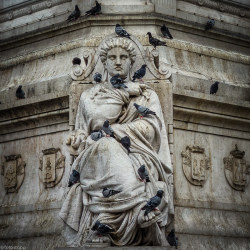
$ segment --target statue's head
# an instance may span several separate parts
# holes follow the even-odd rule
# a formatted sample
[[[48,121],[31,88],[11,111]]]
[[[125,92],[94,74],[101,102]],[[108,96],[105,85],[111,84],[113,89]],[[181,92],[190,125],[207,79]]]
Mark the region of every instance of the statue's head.
[[[102,62],[110,77],[115,76],[113,75],[120,74],[121,78],[126,78],[135,60],[136,54],[135,48],[133,46],[133,42],[126,38],[122,38],[118,37],[120,38],[112,38],[105,42],[103,46],[101,48],[100,57]]]

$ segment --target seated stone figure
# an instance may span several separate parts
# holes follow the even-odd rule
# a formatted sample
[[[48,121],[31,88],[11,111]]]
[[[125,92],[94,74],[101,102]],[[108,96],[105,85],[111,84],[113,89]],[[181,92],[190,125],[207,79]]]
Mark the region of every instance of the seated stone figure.
[[[131,81],[130,70],[136,58],[136,54],[133,42],[126,38],[112,38],[101,47],[100,57],[106,71],[104,81],[83,92],[80,98],[75,126],[76,130],[75,137],[71,144],[76,148],[80,148],[79,155],[74,162],[73,166],[80,174],[80,183],[73,185],[68,193],[61,209],[60,216],[75,233],[74,241],[81,245],[92,237],[91,228],[97,220],[112,227],[115,232],[109,235],[112,244],[120,246],[129,245],[154,245],[167,246],[165,228],[170,222],[170,216],[173,212],[172,198],[169,178],[172,174],[169,150],[166,131],[161,106],[157,95],[154,90],[145,84]],[[142,208],[150,198],[157,194],[157,190],[163,190],[164,194],[158,211],[152,211],[146,217]],[[90,135],[92,131],[101,129],[103,124],[108,119],[114,132],[115,137],[104,137],[96,141],[92,140]],[[115,89],[108,80],[118,72],[125,81],[128,88],[124,89]],[[141,119],[133,103],[145,106],[156,112],[156,115],[150,115]],[[145,165],[148,171],[150,182],[143,182],[139,180],[138,169],[141,165]],[[125,136],[129,136],[131,143],[130,153],[120,144],[120,139]],[[117,190],[121,192],[106,198],[101,194],[105,187]]]

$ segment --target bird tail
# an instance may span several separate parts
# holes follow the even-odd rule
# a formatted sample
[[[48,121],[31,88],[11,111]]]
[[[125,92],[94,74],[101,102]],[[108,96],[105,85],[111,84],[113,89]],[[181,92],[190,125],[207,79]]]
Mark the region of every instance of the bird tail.
[[[150,177],[146,177],[146,182],[151,182],[149,178]]]
[[[148,114],[156,115],[157,114],[153,111],[149,111]]]
[[[120,193],[122,191],[113,190],[112,195],[114,195]]]
[[[127,149],[128,153],[131,153],[130,149],[128,147]]]

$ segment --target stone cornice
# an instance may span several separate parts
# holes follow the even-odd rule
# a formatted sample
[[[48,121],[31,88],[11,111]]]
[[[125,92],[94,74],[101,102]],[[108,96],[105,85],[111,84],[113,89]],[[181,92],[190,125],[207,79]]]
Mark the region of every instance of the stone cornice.
[[[190,3],[209,8],[214,9],[219,11],[228,13],[242,17],[250,18],[250,6],[237,4],[235,3],[223,0],[222,1],[206,0],[183,0],[186,2],[190,2]]]
[[[7,60],[0,62],[0,68],[1,70],[9,68],[17,65],[53,55],[74,49],[82,47],[89,47],[89,45],[97,47],[103,38],[101,37],[93,37],[90,39],[80,39],[55,46],[42,50],[34,51],[30,53],[11,58]],[[231,52],[223,50],[205,46],[180,40],[167,40],[167,46],[173,48],[187,51],[204,55],[218,58],[235,62],[246,64],[250,64],[250,57],[239,53]],[[148,40],[143,36],[137,37],[144,46],[149,46]]]
[[[19,5],[13,6],[15,7],[5,9],[0,12],[0,23],[3,22],[7,21],[20,17],[43,10],[66,2],[71,2],[71,0],[45,0],[43,1],[31,1],[31,3],[26,4],[28,3],[23,4],[23,7]]]

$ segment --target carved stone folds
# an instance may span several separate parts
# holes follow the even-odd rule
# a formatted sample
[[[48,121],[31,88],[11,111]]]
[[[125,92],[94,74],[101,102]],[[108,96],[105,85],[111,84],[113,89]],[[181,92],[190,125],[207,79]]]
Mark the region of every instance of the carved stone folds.
[[[240,191],[244,191],[247,186],[249,181],[249,177],[248,176],[250,173],[250,165],[247,165],[247,162],[243,158],[246,152],[238,150],[238,148],[236,144],[235,146],[235,150],[231,151],[229,156],[224,158],[223,160],[224,164],[225,175],[228,182],[230,186],[236,190]]]
[[[15,155],[5,156],[5,158],[6,162],[4,164],[1,169],[1,173],[3,176],[3,184],[7,194],[10,193],[17,192],[23,182],[25,172],[25,168],[26,164],[22,159],[21,155],[17,154],[19,155]]]
[[[210,167],[210,162],[208,158],[206,157],[205,153],[205,149],[198,146],[187,146],[185,151],[182,152],[181,155],[183,158],[183,163],[182,165],[184,174],[187,179],[191,184],[199,186],[203,186],[208,177],[208,170]]]
[[[39,166],[40,172],[40,177],[41,183],[42,181],[46,188],[50,188],[56,186],[60,181],[63,175],[65,166],[65,156],[63,156],[60,149],[58,148],[48,148],[50,149],[43,150],[43,155],[40,159],[40,168]]]

